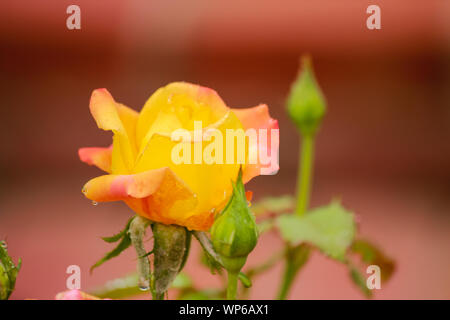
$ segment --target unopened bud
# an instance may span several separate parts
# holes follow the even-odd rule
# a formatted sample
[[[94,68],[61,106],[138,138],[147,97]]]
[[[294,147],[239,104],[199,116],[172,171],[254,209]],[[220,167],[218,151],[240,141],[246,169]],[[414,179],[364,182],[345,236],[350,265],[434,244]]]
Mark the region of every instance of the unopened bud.
[[[315,134],[320,125],[322,119],[326,111],[326,102],[321,90],[315,78],[310,57],[304,56],[302,59],[302,66],[298,76],[291,88],[287,103],[287,109],[290,117],[296,125],[303,135],[311,135]]]
[[[242,170],[240,170],[236,183],[233,183],[233,194],[220,216],[216,218],[211,230],[211,237],[214,250],[220,255],[224,267],[229,271],[238,272],[243,266],[249,253],[253,250],[257,243],[258,236],[256,223],[253,215],[248,208],[244,186],[242,180]]]

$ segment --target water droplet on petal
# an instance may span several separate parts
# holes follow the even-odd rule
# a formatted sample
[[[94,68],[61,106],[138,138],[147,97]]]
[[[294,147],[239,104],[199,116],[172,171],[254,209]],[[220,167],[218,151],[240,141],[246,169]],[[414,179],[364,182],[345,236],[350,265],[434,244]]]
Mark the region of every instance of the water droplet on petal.
[[[94,201],[92,201],[92,205],[97,206],[98,204],[98,202]]]

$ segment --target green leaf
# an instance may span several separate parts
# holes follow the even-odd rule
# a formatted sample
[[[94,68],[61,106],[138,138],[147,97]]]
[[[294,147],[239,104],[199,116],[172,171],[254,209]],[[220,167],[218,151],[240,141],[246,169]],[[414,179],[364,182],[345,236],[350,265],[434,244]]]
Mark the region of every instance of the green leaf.
[[[260,235],[264,233],[265,232],[270,231],[274,226],[274,224],[272,220],[266,220],[259,223],[257,223],[258,234]]]
[[[238,276],[238,278],[241,282],[244,287],[246,288],[250,288],[252,286],[252,282],[250,278],[246,276],[243,272],[240,272]]]
[[[122,277],[107,281],[105,284],[90,291],[89,293],[100,298],[121,299],[138,295],[143,294],[147,294],[147,291],[143,291],[139,289],[138,280],[138,273],[133,273]],[[192,288],[192,280],[186,273],[181,272],[177,276],[172,284],[172,288],[178,289],[185,290]]]
[[[6,300],[10,297],[15,287],[16,279],[22,263],[21,259],[19,259],[17,266],[16,266],[11,258],[8,253],[7,249],[7,245],[5,241],[0,241],[0,300]]]
[[[88,293],[101,298],[120,299],[138,295],[140,294],[148,293],[139,289],[138,282],[138,273],[134,273],[129,275],[119,278],[107,281],[103,286],[96,288]]]
[[[91,272],[96,268],[103,264],[105,262],[117,256],[131,245],[131,241],[130,237],[127,231],[122,238],[121,242],[111,251],[109,252],[102,258],[98,261],[90,268],[90,272]]]
[[[143,255],[138,257],[138,259],[144,258],[149,256],[150,255],[154,253],[154,250],[152,250]]]
[[[346,210],[337,202],[333,202],[329,205],[315,209],[302,216],[294,215],[293,214],[280,216],[277,220],[277,225],[283,238],[295,245],[305,242],[317,247],[325,254],[340,261],[345,261],[345,255],[347,250],[353,242],[355,231],[355,226],[354,217],[352,213]]]
[[[92,266],[91,265],[90,272],[91,272],[96,268],[103,264],[105,262],[117,256],[131,245],[131,239],[129,234],[129,230],[131,223],[135,217],[129,219],[125,227],[122,231],[117,234],[110,237],[102,237],[103,240],[109,243],[117,242],[121,239],[120,243],[112,250],[109,252]],[[148,253],[149,254],[152,252]]]
[[[353,282],[360,288],[363,293],[367,298],[371,298],[372,296],[372,291],[367,287],[366,280],[362,274],[355,268],[350,266],[349,270],[350,276]]]
[[[362,261],[368,265],[376,265],[380,267],[381,275],[381,279],[384,281],[388,281],[392,275],[395,269],[395,263],[393,259],[387,256],[378,248],[373,244],[366,240],[360,239],[354,240],[351,250],[355,253],[361,256]]]
[[[180,289],[184,290],[185,289],[192,288],[193,284],[193,282],[189,275],[183,272],[180,272],[175,278],[171,285],[172,288],[176,289]]]
[[[112,243],[119,241],[125,234],[128,230],[132,221],[134,218],[134,216],[128,220],[128,221],[124,229],[115,235],[108,237],[102,237],[102,238],[105,242]]]
[[[285,195],[277,197],[267,197],[253,203],[250,208],[252,212],[253,212],[255,216],[261,215],[267,213],[273,213],[278,214],[285,213],[291,211],[294,207],[295,199],[290,195]]]

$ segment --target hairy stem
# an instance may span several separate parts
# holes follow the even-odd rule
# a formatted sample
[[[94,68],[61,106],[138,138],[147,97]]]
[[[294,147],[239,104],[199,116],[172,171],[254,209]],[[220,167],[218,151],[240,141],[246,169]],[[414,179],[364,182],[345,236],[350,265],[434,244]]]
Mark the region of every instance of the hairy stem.
[[[146,227],[149,225],[149,221],[137,215],[132,221],[130,225],[129,232],[131,241],[136,251],[138,258],[137,270],[138,272],[138,284],[140,289],[144,291],[149,290],[150,284],[150,265],[145,248],[143,242]]]

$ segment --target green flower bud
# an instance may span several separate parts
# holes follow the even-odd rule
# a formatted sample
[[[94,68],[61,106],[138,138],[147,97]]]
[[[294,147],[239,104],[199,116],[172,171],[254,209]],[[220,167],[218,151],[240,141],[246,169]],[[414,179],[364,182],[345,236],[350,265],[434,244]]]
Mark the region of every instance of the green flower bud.
[[[287,109],[289,115],[303,135],[314,135],[317,130],[326,111],[326,101],[316,80],[314,74],[310,57],[304,56],[302,59],[302,66],[301,71],[291,88],[287,103]]]
[[[0,300],[7,300],[13,291],[15,286],[16,278],[21,266],[21,261],[20,258],[17,266],[16,266],[9,255],[8,256],[7,246],[5,241],[0,241]]]
[[[238,272],[243,266],[249,253],[253,250],[257,243],[258,235],[257,228],[253,214],[249,210],[242,180],[242,170],[240,170],[236,183],[233,183],[233,193],[228,203],[214,223],[211,230],[211,238],[214,250],[220,255],[223,265],[228,271],[234,272]]]

